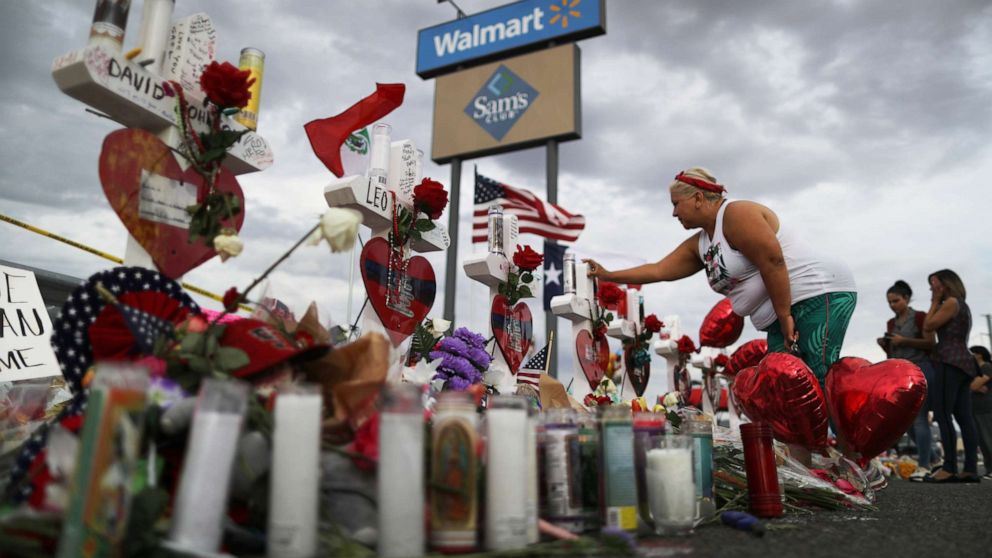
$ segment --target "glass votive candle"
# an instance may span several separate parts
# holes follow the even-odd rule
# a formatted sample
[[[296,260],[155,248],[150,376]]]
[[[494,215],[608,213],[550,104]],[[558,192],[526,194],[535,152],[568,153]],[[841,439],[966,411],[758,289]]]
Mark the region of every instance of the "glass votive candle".
[[[694,525],[696,513],[696,491],[694,479],[693,440],[691,436],[679,435],[665,435],[658,440],[658,447],[647,451],[645,473],[650,510],[653,518],[655,532],[660,535],[686,535],[690,533]]]

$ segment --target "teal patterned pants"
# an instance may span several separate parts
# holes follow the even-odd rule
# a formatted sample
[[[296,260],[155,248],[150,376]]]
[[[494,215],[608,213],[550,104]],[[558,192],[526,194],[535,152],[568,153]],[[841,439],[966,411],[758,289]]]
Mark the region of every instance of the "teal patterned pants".
[[[836,292],[822,295],[796,303],[790,308],[799,336],[798,343],[802,358],[816,376],[822,388],[830,366],[839,359],[841,348],[845,334],[857,302],[857,292]],[[778,320],[766,329],[769,352],[786,352],[784,339]]]

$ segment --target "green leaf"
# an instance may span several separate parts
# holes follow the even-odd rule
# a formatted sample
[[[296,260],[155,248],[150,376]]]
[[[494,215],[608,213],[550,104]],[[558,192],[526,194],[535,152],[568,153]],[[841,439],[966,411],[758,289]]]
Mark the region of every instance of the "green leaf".
[[[209,374],[212,368],[209,360],[203,356],[195,354],[186,355],[187,364],[190,370],[198,374],[203,375]]]
[[[523,285],[525,286],[520,286],[517,290],[518,298],[527,298],[533,296],[530,287]]]
[[[188,333],[183,339],[180,348],[184,353],[193,353],[198,354],[202,352],[204,345],[204,335],[201,333]]]
[[[215,355],[214,361],[223,371],[228,372],[242,367],[250,363],[248,355],[243,350],[231,347],[219,347]]]
[[[415,224],[415,229],[420,232],[427,232],[435,229],[436,225],[432,221],[428,219],[418,219]]]
[[[529,283],[534,280],[533,279],[533,274],[528,271],[524,271],[520,276],[520,281],[524,283]]]
[[[607,313],[605,317],[605,320],[607,323],[613,321],[614,317],[615,316],[611,313]]]
[[[214,355],[219,346],[219,342],[217,337],[209,334],[206,336],[205,349],[205,355],[209,357]]]

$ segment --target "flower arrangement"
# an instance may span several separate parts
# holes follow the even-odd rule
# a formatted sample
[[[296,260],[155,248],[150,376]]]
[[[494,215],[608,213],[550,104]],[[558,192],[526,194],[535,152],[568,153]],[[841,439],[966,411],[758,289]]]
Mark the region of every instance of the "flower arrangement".
[[[585,396],[583,403],[586,407],[592,407],[612,405],[620,401],[620,395],[614,382],[608,376],[603,378],[593,392]]]
[[[414,198],[412,211],[400,204],[394,203],[394,214],[393,231],[391,231],[389,241],[394,248],[398,248],[404,245],[411,239],[421,240],[423,233],[428,232],[436,228],[435,220],[439,219],[448,202],[448,195],[441,183],[426,177],[414,189]]]
[[[453,334],[440,340],[428,356],[431,361],[440,360],[433,380],[444,380],[444,389],[459,391],[463,391],[474,385],[482,382],[484,373],[489,367],[493,357],[485,350],[486,341],[484,337],[463,327],[455,330]]]
[[[533,250],[529,245],[522,247],[519,244],[512,258],[512,264],[507,274],[507,281],[498,284],[498,292],[507,299],[507,305],[511,307],[522,298],[533,297],[533,292],[530,286],[534,279],[534,271],[543,263],[543,255]]]
[[[631,351],[631,358],[633,366],[642,366],[650,362],[650,354],[648,350],[648,343],[653,335],[661,330],[665,324],[654,314],[649,314],[644,321],[642,331],[636,335],[633,339],[624,341],[623,346],[625,350]]]
[[[204,107],[208,116],[209,131],[196,134],[189,115],[189,107],[181,86],[177,83],[166,84],[166,94],[178,97],[177,112],[181,137],[181,152],[207,185],[207,192],[203,200],[186,208],[191,218],[189,229],[189,241],[194,242],[201,237],[218,252],[223,261],[240,254],[243,245],[235,229],[225,224],[241,211],[240,200],[235,194],[216,191],[216,186],[222,163],[229,149],[241,139],[249,130],[233,130],[222,123],[222,116],[235,114],[248,103],[251,96],[249,89],[254,82],[249,70],[241,70],[227,62],[221,63],[213,61],[204,69],[200,79],[200,86],[205,95]]]

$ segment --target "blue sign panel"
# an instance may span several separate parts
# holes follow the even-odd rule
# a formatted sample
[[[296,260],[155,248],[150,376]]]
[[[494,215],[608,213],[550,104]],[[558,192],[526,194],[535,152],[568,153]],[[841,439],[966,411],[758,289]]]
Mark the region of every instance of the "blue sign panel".
[[[416,73],[424,79],[452,71],[460,65],[476,64],[496,58],[542,47],[550,41],[561,42],[605,34],[605,0],[524,0],[419,31]]]
[[[519,76],[501,64],[499,67],[476,94],[463,111],[497,141],[501,141],[506,134],[535,100],[539,93]]]

